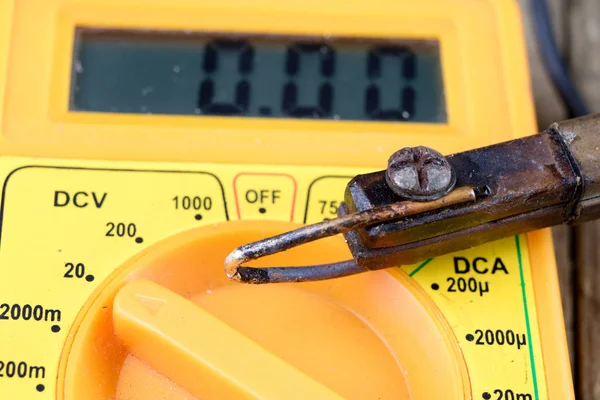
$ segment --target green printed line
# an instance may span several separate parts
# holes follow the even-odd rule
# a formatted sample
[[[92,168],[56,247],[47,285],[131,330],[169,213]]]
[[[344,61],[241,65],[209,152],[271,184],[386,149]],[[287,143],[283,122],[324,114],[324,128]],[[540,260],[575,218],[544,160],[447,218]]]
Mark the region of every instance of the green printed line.
[[[411,277],[413,276],[418,272],[429,263],[434,259],[432,258],[429,259],[425,261],[421,264],[414,270],[408,275]]]
[[[533,350],[533,345],[530,324],[527,301],[524,276],[522,262],[521,250],[520,248],[519,235],[515,236],[517,253],[518,257],[520,276],[525,318],[526,323],[527,335],[529,346],[528,345],[529,351],[530,360],[532,371],[532,375],[534,390],[535,399],[539,400],[538,386],[537,381],[537,375],[535,365]]]

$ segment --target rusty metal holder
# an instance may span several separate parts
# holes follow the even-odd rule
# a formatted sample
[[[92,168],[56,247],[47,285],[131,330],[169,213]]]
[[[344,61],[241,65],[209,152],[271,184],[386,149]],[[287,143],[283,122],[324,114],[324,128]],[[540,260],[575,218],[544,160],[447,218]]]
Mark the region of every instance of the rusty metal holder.
[[[574,224],[600,218],[600,113],[552,124],[547,130],[534,135],[452,155],[445,157],[456,173],[455,188],[438,200],[425,202],[407,201],[392,190],[386,181],[386,170],[356,176],[347,184],[344,202],[339,208],[338,218],[298,229],[278,236],[242,246],[232,252],[226,261],[226,271],[229,278],[248,283],[280,282],[325,279],[417,262],[432,257],[468,248],[505,237],[560,224]],[[338,263],[307,267],[257,268],[243,267],[243,263],[324,237],[343,233],[354,259]]]

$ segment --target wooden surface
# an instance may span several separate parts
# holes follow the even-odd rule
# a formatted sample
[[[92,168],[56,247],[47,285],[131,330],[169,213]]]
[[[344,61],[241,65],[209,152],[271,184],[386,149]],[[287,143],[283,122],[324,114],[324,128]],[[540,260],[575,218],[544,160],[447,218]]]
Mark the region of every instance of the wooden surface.
[[[575,288],[577,341],[576,359],[578,366],[578,399],[600,399],[600,294],[598,290],[600,286],[600,250],[598,245],[600,238],[600,223],[594,222],[577,227],[575,234],[577,239],[576,274],[577,279]],[[572,2],[569,17],[571,35],[569,48],[570,60],[574,78],[591,112],[600,111],[600,55],[597,51],[600,47],[600,0],[577,0]]]
[[[562,300],[567,331],[576,397],[583,400],[600,400],[600,221],[572,228],[562,227],[554,228],[553,233],[562,294]],[[557,41],[576,84],[582,94],[590,112],[600,112],[600,0],[547,0],[551,8],[553,26]],[[518,0],[521,7],[526,32],[534,99],[540,129],[544,129],[552,122],[569,117],[544,67],[534,33],[530,10],[530,0]]]

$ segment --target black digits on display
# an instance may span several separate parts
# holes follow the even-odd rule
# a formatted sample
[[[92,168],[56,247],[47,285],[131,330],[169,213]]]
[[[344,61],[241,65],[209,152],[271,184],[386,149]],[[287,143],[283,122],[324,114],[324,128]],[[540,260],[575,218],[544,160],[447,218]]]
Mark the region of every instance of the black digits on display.
[[[207,77],[203,79],[199,87],[198,106],[203,113],[209,115],[240,115],[247,112],[249,103],[250,84],[247,79],[247,75],[252,71],[253,67],[254,49],[245,42],[221,41],[212,41],[207,44],[204,52],[203,69]],[[215,102],[215,84],[210,74],[215,72],[218,68],[220,54],[225,51],[235,52],[238,61],[237,78],[238,78],[232,103],[219,102]],[[237,76],[231,76],[234,80]]]
[[[326,44],[311,44],[293,43],[287,48],[284,67],[287,80],[282,89],[280,112],[290,117],[328,118],[334,113],[333,102],[335,89],[331,81],[335,71],[336,53],[332,47]],[[213,40],[206,45],[202,67],[206,76],[199,85],[198,107],[204,115],[243,115],[248,112],[251,90],[261,90],[250,85],[248,75],[253,71],[255,52],[251,44],[244,41]],[[376,46],[369,49],[364,70],[367,78],[364,94],[355,101],[363,101],[364,112],[371,120],[410,120],[415,110],[415,90],[411,83],[417,76],[415,55],[408,48],[387,46]],[[210,75],[218,71],[219,58],[223,52],[232,52],[237,61],[236,74],[229,77],[236,80],[235,88],[230,103],[215,101],[215,84]],[[399,74],[407,81],[401,88],[388,88],[395,91],[400,103],[398,107],[383,108],[381,104],[380,87],[376,79],[381,77],[382,64],[387,57],[392,62],[397,62]],[[304,85],[311,83],[317,80],[318,94],[311,102],[300,104],[298,93]],[[299,74],[306,56],[315,54],[319,61],[318,75]]]
[[[439,50],[436,43],[428,41],[379,41],[363,39],[314,39],[283,37],[208,37],[194,34],[145,32],[80,30],[77,36],[73,73],[73,81],[70,109],[80,111],[278,118],[442,123],[447,121],[444,97]]]
[[[332,112],[333,94],[333,88],[331,84],[327,79],[332,77],[334,73],[335,61],[335,52],[329,45],[309,44],[294,44],[288,48],[286,54],[285,69],[288,79],[288,81],[283,88],[282,105],[282,111],[289,116],[298,117],[323,117],[330,116]],[[302,67],[302,60],[309,54],[316,54],[319,60],[319,76],[310,76],[309,79],[314,79],[318,81],[318,98],[314,99],[312,105],[304,104],[299,104],[298,97],[298,92],[302,87],[302,78],[299,73]]]
[[[400,66],[400,72],[408,83],[399,90],[400,104],[400,108],[382,108],[380,101],[380,87],[375,83],[371,83],[366,90],[365,99],[365,111],[372,119],[393,120],[404,120],[408,119],[413,115],[415,108],[415,91],[411,83],[416,77],[415,55],[409,49],[394,47],[377,47],[370,50],[367,57],[367,72],[370,79],[381,78],[381,68],[382,60],[388,57],[397,59]]]

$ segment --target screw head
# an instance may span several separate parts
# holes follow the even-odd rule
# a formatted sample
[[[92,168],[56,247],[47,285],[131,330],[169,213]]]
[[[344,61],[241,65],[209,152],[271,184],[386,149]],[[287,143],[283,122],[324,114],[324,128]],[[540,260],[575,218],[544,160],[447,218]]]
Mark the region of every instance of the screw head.
[[[404,148],[394,153],[389,159],[385,177],[388,185],[393,192],[400,196],[409,200],[420,201],[431,201],[443,196],[453,189],[456,182],[455,171],[445,157],[440,153],[428,147],[420,146],[409,148]]]

